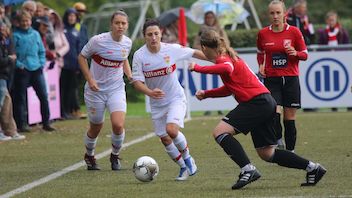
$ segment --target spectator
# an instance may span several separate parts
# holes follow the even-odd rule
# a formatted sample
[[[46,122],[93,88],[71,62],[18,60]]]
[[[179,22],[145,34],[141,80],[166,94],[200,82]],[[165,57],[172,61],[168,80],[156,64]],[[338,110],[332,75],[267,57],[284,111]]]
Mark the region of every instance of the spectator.
[[[64,28],[63,23],[58,13],[53,10],[50,9],[49,12],[49,19],[53,27],[53,33],[54,49],[56,56],[56,62],[58,65],[60,69],[64,66],[64,62],[63,58],[65,54],[66,55],[70,48],[69,44],[66,37],[64,33]]]
[[[77,13],[77,22],[75,25],[75,27],[79,33],[80,41],[80,50],[83,48],[88,41],[88,32],[87,27],[84,23],[83,25],[83,18],[86,12],[87,12],[87,8],[85,4],[81,2],[78,2],[73,5],[74,9],[76,9]]]
[[[20,135],[17,131],[17,127],[15,121],[13,117],[12,100],[7,87],[7,81],[10,77],[10,73],[15,64],[16,56],[14,52],[12,40],[10,36],[9,29],[4,22],[0,22],[0,125],[2,129],[0,132],[0,141],[4,141],[13,139],[14,140],[20,140],[25,139],[25,135]]]
[[[9,29],[11,29],[11,23],[9,19],[6,15],[5,10],[6,12],[5,7],[4,5],[0,3],[0,22],[2,22],[6,24],[6,28]]]
[[[306,45],[309,45],[314,43],[314,31],[313,24],[310,23],[308,19],[307,10],[307,1],[305,0],[295,0],[294,3],[293,8],[288,9],[286,16],[286,20],[289,25],[295,26],[299,29],[303,35]]]
[[[72,113],[80,110],[79,102],[78,97],[78,77],[80,70],[79,71],[78,57],[80,50],[80,42],[79,31],[74,27],[77,22],[77,12],[74,8],[70,8],[66,10],[63,18],[64,28],[65,35],[68,41],[70,47],[68,53],[64,57],[64,65],[61,72],[60,81],[61,103],[61,110],[62,118],[66,119],[70,119],[74,118]]]
[[[85,14],[87,11],[87,7],[84,3],[80,2],[77,2],[72,6],[76,9],[77,13],[77,23],[75,24],[75,28],[79,33],[79,38],[80,42],[79,44],[79,48],[81,51],[86,44],[87,44],[88,40],[88,32],[87,27],[83,22],[83,18]],[[80,110],[75,110],[77,111],[73,111],[72,114],[75,118],[79,118],[83,119],[87,117],[87,115],[82,113]],[[80,82],[83,80],[81,73],[79,73],[78,76],[79,83]],[[79,94],[77,93],[76,93],[77,95]]]
[[[162,34],[161,41],[167,43],[179,43],[178,34],[178,26],[179,20],[175,20],[174,22],[163,28],[162,29]]]
[[[350,42],[349,39],[349,35],[346,29],[344,29],[338,21],[338,15],[335,11],[331,11],[326,14],[326,25],[325,29],[320,29],[318,33],[319,33],[318,44],[325,45],[333,46],[337,46],[339,44],[347,44]]]
[[[28,12],[31,16],[32,17],[34,17],[36,12],[37,6],[35,1],[29,0],[27,1],[25,1],[22,5],[22,10],[24,10]]]
[[[38,1],[34,3],[36,3],[36,10],[34,14],[35,17],[41,17],[45,16],[45,8],[44,4]]]
[[[223,28],[221,28],[217,18],[214,12],[210,11],[209,11],[204,14],[204,23],[201,27],[197,35],[194,40],[193,47],[193,48],[201,50],[200,39],[200,37],[201,33],[207,30],[212,29],[216,31],[220,36],[224,38],[225,42],[230,46],[230,42],[228,38],[227,34]]]
[[[41,37],[45,50],[46,58],[47,60],[53,62],[50,64],[53,64],[55,59],[56,59],[56,54],[52,51],[49,48],[48,44],[46,40],[49,26],[51,25],[47,16],[39,16],[38,18],[37,16],[35,23],[33,24],[33,28],[38,31]]]
[[[212,29],[218,33],[221,37],[223,37],[226,43],[226,44],[230,46],[230,42],[228,37],[227,34],[223,28],[221,28],[217,18],[214,12],[210,11],[209,11],[204,14],[204,23],[201,27],[197,35],[194,40],[193,47],[193,48],[201,50],[200,40],[200,36],[202,33],[202,32]],[[208,116],[211,115],[211,111],[206,111],[205,110],[204,115]],[[218,111],[218,115],[223,115],[223,113],[222,111]]]
[[[335,46],[339,45],[340,44],[347,44],[350,42],[349,39],[349,35],[347,30],[343,28],[339,22],[338,21],[338,15],[335,11],[331,11],[326,14],[326,25],[325,29],[320,29],[318,32],[319,37],[318,40],[318,44],[324,45]],[[352,111],[352,107],[348,107],[347,109],[348,111]],[[332,108],[332,111],[336,111],[339,109],[335,108]]]
[[[43,67],[46,63],[45,54],[45,48],[38,32],[31,28],[32,17],[28,12],[23,10],[19,13],[20,27],[14,31],[13,35],[14,37],[14,44],[17,56],[14,83],[14,88],[13,92],[14,98],[14,115],[19,132],[29,132],[29,130],[26,115],[26,99],[27,87],[32,86],[34,89],[40,101],[40,107],[42,119],[43,130],[48,131],[54,131],[55,129],[51,127],[49,122],[50,114],[46,84],[43,73]]]

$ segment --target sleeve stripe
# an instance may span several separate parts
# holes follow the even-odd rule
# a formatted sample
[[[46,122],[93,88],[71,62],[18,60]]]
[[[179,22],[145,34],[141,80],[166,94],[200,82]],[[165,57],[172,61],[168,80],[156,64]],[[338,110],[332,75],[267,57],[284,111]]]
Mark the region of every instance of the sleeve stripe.
[[[224,62],[224,64],[230,65],[232,69],[233,72],[234,68],[234,67],[232,63],[227,61],[228,62]]]

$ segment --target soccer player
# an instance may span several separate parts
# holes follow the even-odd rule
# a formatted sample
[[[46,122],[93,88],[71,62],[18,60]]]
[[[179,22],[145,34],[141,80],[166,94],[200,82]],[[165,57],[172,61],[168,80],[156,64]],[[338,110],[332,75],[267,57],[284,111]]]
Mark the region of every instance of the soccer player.
[[[90,125],[84,139],[86,150],[84,157],[88,170],[101,170],[97,164],[94,155],[97,142],[98,136],[103,126],[105,108],[109,109],[112,128],[111,140],[112,144],[112,151],[110,157],[111,166],[112,170],[119,170],[121,166],[119,159],[119,153],[125,137],[124,122],[125,122],[126,102],[125,84],[123,80],[123,72],[131,80],[132,73],[127,59],[132,45],[132,41],[124,35],[128,27],[128,17],[126,13],[122,11],[116,11],[111,17],[110,25],[111,31],[94,36],[89,41],[82,50],[78,58],[81,70],[87,82],[84,89],[84,97],[87,108]],[[90,70],[89,69],[87,61],[88,58],[92,58]]]
[[[272,0],[268,7],[270,19],[272,24],[269,26],[264,28],[258,33],[257,44],[258,51],[257,56],[260,74],[264,77],[264,84],[269,89],[277,104],[275,119],[275,129],[277,133],[279,147],[284,148],[282,137],[281,115],[283,106],[283,122],[285,131],[284,135],[285,137],[286,149],[293,152],[295,148],[297,132],[295,124],[296,116],[296,112],[301,106],[299,76],[299,71],[298,64],[300,60],[306,60],[308,56],[308,53],[302,34],[298,28],[288,25],[285,21],[285,6],[283,2],[278,0]]]
[[[224,84],[222,87],[216,88],[209,90],[200,90],[196,92],[196,97],[200,100],[211,97],[223,97],[233,95],[239,104],[236,108],[229,112],[219,123],[213,131],[213,135],[218,144],[222,147],[226,154],[241,168],[241,172],[237,181],[232,187],[232,189],[239,189],[261,177],[260,173],[250,161],[241,145],[233,136],[240,133],[246,134],[251,132],[252,140],[257,152],[261,159],[271,163],[276,163],[281,166],[305,170],[307,171],[306,182],[301,185],[306,186],[314,185],[322,178],[326,171],[320,164],[309,161],[289,151],[276,149],[276,138],[273,123],[275,113],[276,103],[269,91],[249,68],[246,63],[237,56],[234,51],[229,48],[217,32],[210,30],[201,34],[201,42],[202,50],[209,60],[214,60],[215,65],[209,66],[200,66],[193,63],[189,65],[189,70],[207,74],[219,74]]]
[[[139,49],[134,53],[132,67],[133,85],[139,91],[150,97],[152,119],[156,135],[160,138],[169,156],[180,166],[180,170],[179,174],[175,179],[181,181],[188,179],[188,175],[193,175],[197,172],[197,167],[193,158],[190,154],[186,138],[179,130],[184,127],[184,119],[186,111],[186,99],[184,91],[177,78],[176,67],[175,63],[180,60],[187,59],[193,56],[201,59],[205,59],[204,55],[200,50],[196,50],[176,44],[161,43],[161,32],[159,22],[155,20],[147,20],[143,27],[143,33],[146,44]]]

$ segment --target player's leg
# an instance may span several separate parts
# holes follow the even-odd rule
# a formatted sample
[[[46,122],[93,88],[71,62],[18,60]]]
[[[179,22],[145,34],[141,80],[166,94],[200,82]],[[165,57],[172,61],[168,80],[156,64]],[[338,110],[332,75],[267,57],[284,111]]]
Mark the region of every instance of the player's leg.
[[[186,101],[180,100],[170,104],[168,110],[166,123],[167,121],[166,127],[166,131],[171,138],[172,138],[173,142],[181,153],[184,160],[188,169],[189,175],[193,175],[196,174],[197,170],[197,166],[196,166],[194,158],[190,155],[189,147],[185,135],[179,129],[184,127],[184,119],[186,112]]]
[[[283,89],[283,95],[284,117],[285,139],[286,145],[286,149],[290,151],[294,152],[295,147],[296,143],[297,131],[295,123],[296,117],[296,113],[297,109],[301,107],[301,101],[300,97],[301,93],[300,89],[299,78],[294,76],[295,77],[284,77],[285,81],[285,83]]]
[[[232,189],[237,189],[241,188],[251,182],[259,179],[260,175],[255,166],[252,165],[247,155],[242,146],[233,136],[234,132],[234,127],[224,121],[220,121],[213,131],[213,135],[217,143],[222,147],[225,152],[241,169],[241,173],[239,174],[239,178],[236,182],[232,187]]]
[[[307,172],[306,183],[303,185],[315,185],[322,177],[327,170],[320,165],[311,161],[309,161],[299,156],[292,152],[285,150],[276,149],[276,135],[274,129],[274,123],[273,118],[274,112],[270,110],[270,108],[274,109],[275,103],[272,99],[272,102],[269,101],[268,105],[263,104],[263,108],[267,108],[268,108],[266,112],[265,109],[262,109],[262,111],[272,114],[272,118],[263,119],[264,123],[254,128],[251,133],[253,142],[257,152],[260,157],[267,162],[276,163],[281,166],[298,169],[306,170]]]
[[[257,152],[260,157],[264,160],[268,162],[275,163],[281,166],[285,167],[298,169],[305,170],[307,171],[306,178],[306,182],[301,184],[301,186],[311,186],[315,185],[319,182],[326,172],[327,171],[323,166],[318,163],[315,163],[304,158],[299,156],[296,154],[287,150],[283,150],[275,149],[275,146],[267,146],[269,147],[257,148]]]
[[[87,167],[88,170],[100,170],[100,168],[96,162],[96,160],[94,156],[98,138],[98,136],[103,126],[105,109],[105,103],[101,96],[100,97],[98,92],[94,93],[94,94],[90,92],[85,92],[84,96],[88,114],[88,116],[90,123],[89,128],[84,138],[84,142],[86,150],[84,157]]]
[[[171,137],[170,137],[166,131],[166,118],[167,108],[152,108],[151,111],[152,115],[152,119],[154,127],[155,133],[160,139],[162,144],[164,145],[165,149],[166,152],[173,161],[180,167],[180,171],[176,178],[176,180],[181,181],[185,180],[189,177],[188,176],[187,168],[181,153],[173,142]]]
[[[118,91],[120,92],[111,93],[108,98],[107,103],[107,107],[110,113],[110,117],[112,126],[112,132],[111,136],[112,150],[110,157],[111,167],[112,170],[120,170],[121,168],[120,157],[119,158],[120,150],[121,148],[125,138],[125,132],[124,128],[126,109],[127,108],[126,101],[126,96],[125,91]]]
[[[266,87],[270,90],[272,96],[275,100],[277,104],[275,117],[274,120],[274,125],[277,138],[277,142],[278,148],[283,149],[285,148],[284,142],[282,138],[282,132],[283,130],[281,122],[283,99],[282,94],[283,94],[282,90],[283,86],[283,78],[281,77],[267,77],[269,78],[265,78],[264,83]]]

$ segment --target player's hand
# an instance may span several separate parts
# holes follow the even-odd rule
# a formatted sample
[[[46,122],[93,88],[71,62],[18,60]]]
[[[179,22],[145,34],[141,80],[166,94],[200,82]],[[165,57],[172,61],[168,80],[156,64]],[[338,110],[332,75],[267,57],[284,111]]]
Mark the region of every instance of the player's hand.
[[[205,91],[203,90],[198,90],[195,95],[198,100],[201,100],[205,99]]]
[[[165,97],[165,93],[160,89],[158,88],[154,88],[156,89],[153,89],[151,94],[149,96],[154,99],[161,99]]]
[[[285,46],[285,50],[288,55],[293,56],[297,56],[297,52],[294,47],[290,46],[287,46],[286,48]]]
[[[190,64],[189,62],[189,67],[187,68],[191,71],[194,71],[195,63],[196,62],[191,62]]]
[[[95,91],[99,91],[100,88],[98,86],[95,80],[93,79],[92,79],[88,81],[88,84],[91,90]]]
[[[259,64],[259,73],[264,77],[266,77],[265,71],[265,67],[262,63],[260,66]]]

